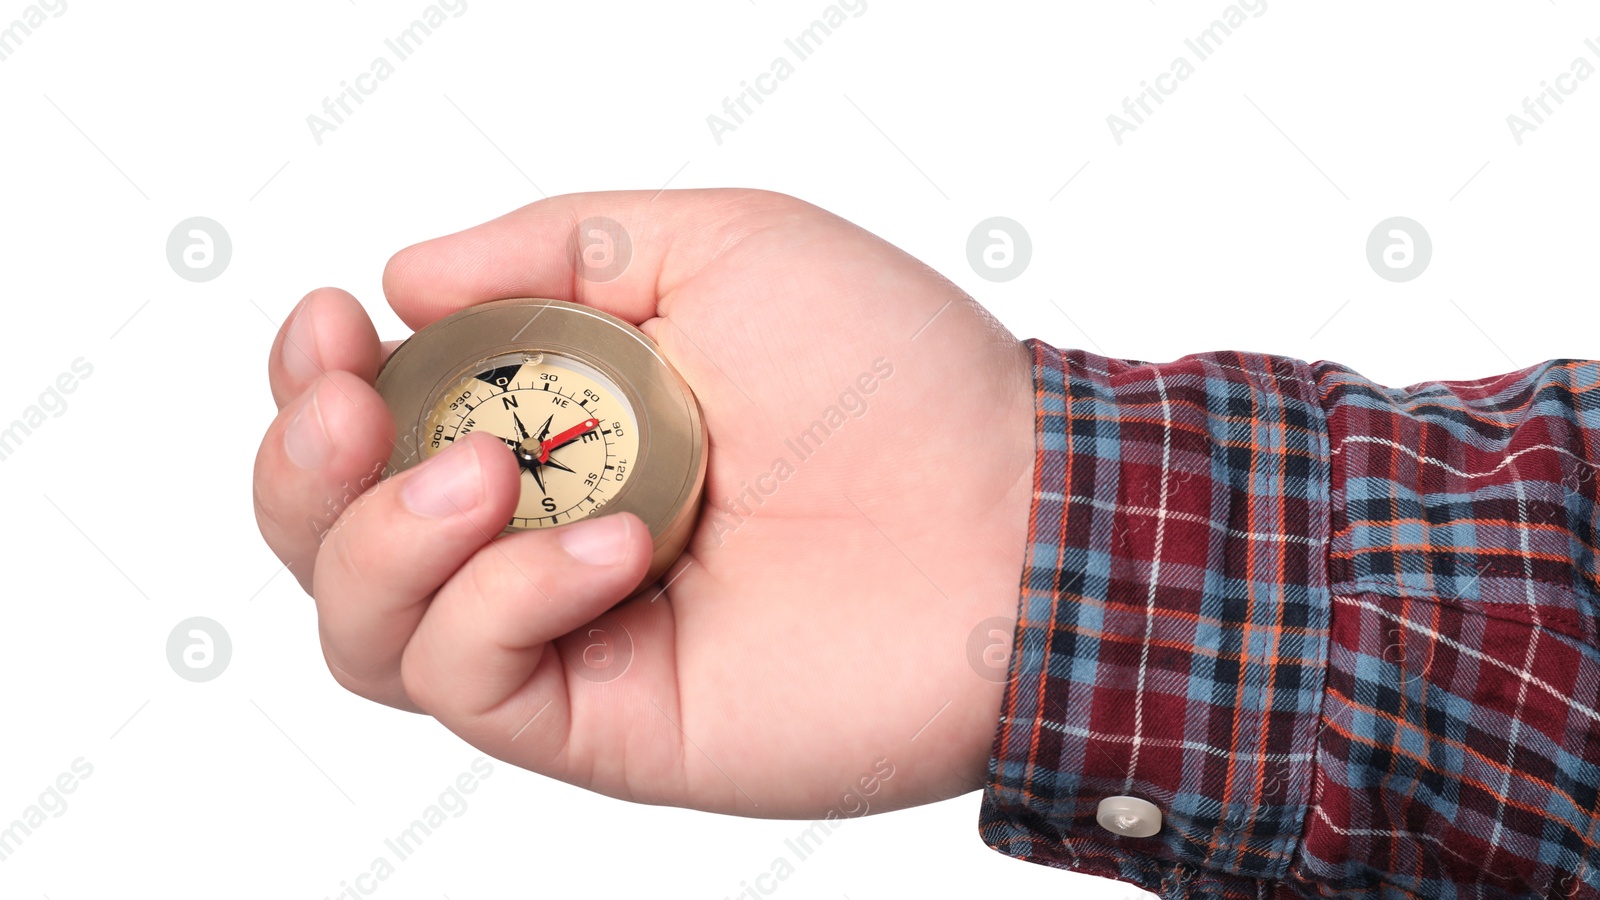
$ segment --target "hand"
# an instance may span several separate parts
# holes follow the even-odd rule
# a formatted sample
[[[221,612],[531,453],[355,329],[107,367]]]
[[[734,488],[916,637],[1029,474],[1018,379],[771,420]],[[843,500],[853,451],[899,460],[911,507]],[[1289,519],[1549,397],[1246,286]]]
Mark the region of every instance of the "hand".
[[[258,522],[266,540],[316,600],[324,658],[338,683],[377,702],[426,713],[494,757],[614,797],[753,816],[811,817],[875,812],[947,798],[982,786],[1003,689],[968,664],[967,638],[985,618],[1015,619],[1032,483],[1033,401],[1027,351],[976,303],[925,265],[853,224],[783,194],[724,190],[554,196],[469,230],[404,249],[388,263],[383,285],[391,306],[414,329],[471,304],[504,297],[549,297],[585,303],[637,324],[658,343],[698,396],[711,438],[705,507],[686,553],[657,585],[639,585],[652,551],[646,527],[629,513],[499,537],[516,504],[519,468],[501,440],[474,433],[425,463],[374,485],[395,430],[372,384],[384,350],[357,300],[334,288],[311,292],[283,327],[268,366],[280,413],[266,433],[254,470]],[[628,229],[634,258],[621,275],[603,283],[584,280],[568,250],[572,224],[599,215]]]

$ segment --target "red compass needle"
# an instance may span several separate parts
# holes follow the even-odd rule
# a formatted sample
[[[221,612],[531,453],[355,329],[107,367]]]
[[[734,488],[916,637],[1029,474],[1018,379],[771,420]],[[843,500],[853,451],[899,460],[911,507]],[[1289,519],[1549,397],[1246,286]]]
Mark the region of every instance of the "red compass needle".
[[[600,426],[599,420],[595,418],[590,418],[541,442],[539,461],[542,463],[548,460],[551,451],[575,440]]]

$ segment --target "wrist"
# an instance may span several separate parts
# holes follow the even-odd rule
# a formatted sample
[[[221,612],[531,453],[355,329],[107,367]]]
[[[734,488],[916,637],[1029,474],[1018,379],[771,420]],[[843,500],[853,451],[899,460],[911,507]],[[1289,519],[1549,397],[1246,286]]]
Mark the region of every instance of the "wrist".
[[[1012,658],[1019,607],[1021,582],[1029,538],[1029,524],[1035,496],[1035,468],[1037,441],[1032,347],[1014,338],[1000,361],[1006,371],[1007,392],[993,464],[1010,474],[1006,489],[997,496],[987,533],[992,575],[980,603],[972,612],[973,620],[965,648],[969,665],[976,674],[971,699],[975,712],[973,742],[965,758],[963,772],[971,788],[981,787],[986,781],[1006,688],[1015,671]]]

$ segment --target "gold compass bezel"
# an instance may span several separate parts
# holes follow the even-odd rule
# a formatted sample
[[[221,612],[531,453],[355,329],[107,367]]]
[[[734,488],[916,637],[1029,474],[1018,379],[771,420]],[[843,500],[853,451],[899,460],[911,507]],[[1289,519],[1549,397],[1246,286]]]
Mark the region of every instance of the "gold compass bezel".
[[[418,332],[398,346],[379,372],[375,387],[388,406],[395,421],[396,438],[387,473],[397,473],[422,462],[427,439],[426,420],[443,393],[488,360],[508,354],[544,354],[572,358],[597,370],[616,386],[635,414],[639,448],[630,476],[596,516],[629,510],[649,527],[655,549],[646,585],[664,573],[685,547],[696,517],[706,469],[706,431],[698,402],[684,380],[647,336],[622,320],[588,306],[553,299],[515,298],[474,305],[445,317]],[[507,533],[533,529],[508,525]]]

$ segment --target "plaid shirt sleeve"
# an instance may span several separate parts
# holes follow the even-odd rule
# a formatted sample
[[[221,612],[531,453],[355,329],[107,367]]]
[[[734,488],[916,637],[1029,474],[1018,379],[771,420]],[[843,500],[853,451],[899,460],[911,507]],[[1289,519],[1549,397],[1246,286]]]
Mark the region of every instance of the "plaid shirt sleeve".
[[[1033,342],[1037,463],[1017,626],[979,826],[991,848],[1022,859],[1127,882],[1166,898],[1600,898],[1600,636],[1597,632],[1597,468],[1600,452],[1600,363],[1559,360],[1492,379],[1385,389],[1338,365],[1237,352],[1196,355],[1163,365],[1117,360]],[[1098,823],[1100,801],[1131,796],[1160,810],[1160,830],[1141,838]]]

